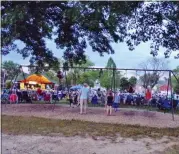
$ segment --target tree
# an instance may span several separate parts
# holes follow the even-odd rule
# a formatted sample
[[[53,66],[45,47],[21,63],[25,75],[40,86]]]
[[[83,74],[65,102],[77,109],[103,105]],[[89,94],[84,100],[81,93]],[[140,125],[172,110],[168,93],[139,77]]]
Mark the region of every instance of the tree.
[[[106,67],[107,68],[116,68],[116,65],[113,59],[112,58],[111,56],[108,60]]]
[[[146,88],[150,86],[152,88],[157,84],[160,78],[160,77],[157,73],[153,72],[155,73],[147,73],[140,77],[140,79],[142,82],[144,88]]]
[[[79,80],[78,78],[78,82],[79,84],[86,83],[90,86],[93,87],[94,86],[94,82],[95,82],[97,78],[98,80],[99,72],[99,71],[90,70],[88,71],[87,71],[80,75]]]
[[[179,66],[177,66],[177,68],[172,71],[175,73],[178,77],[179,75]]]
[[[90,60],[88,56],[87,56],[86,60],[81,64],[73,64],[74,68],[70,69],[69,69],[67,77],[67,81],[68,79],[71,83],[72,80],[73,84],[81,83],[79,84],[83,83],[83,80],[79,78],[85,73],[83,72],[88,70],[76,68],[74,67],[83,67],[81,68],[85,67],[83,68],[94,66],[94,63]],[[69,63],[68,65],[70,65]]]
[[[58,48],[62,49],[64,52],[64,60],[81,64],[85,59],[85,50],[87,47],[87,42],[91,46],[93,51],[98,52],[101,56],[105,53],[114,53],[114,49],[112,48],[111,43],[126,42],[130,50],[133,50],[135,45],[136,46],[143,42],[151,41],[151,54],[157,55],[160,46],[167,48],[164,53],[167,58],[172,51],[177,51],[179,48],[179,3],[166,1],[167,2],[127,2],[107,1],[103,2],[97,1],[57,1],[59,2],[51,1],[31,1],[27,2],[23,1],[2,1],[1,14],[1,18],[2,26],[1,30],[2,38],[2,54],[6,55],[13,50],[19,52],[24,57],[31,56],[31,63],[37,62],[40,68],[47,62],[51,68],[51,66],[59,61],[53,54],[53,52],[48,49],[45,43],[45,38],[54,40]],[[24,43],[25,47],[21,50],[15,43],[16,39]]]
[[[49,72],[44,72],[45,76],[47,76],[49,79],[54,81],[58,83],[59,79],[58,80],[57,76],[56,72],[55,72],[51,70],[47,71]]]
[[[137,78],[133,76],[129,79],[129,82],[131,86],[135,86],[137,82]]]
[[[112,90],[114,86],[115,88],[115,84],[116,84],[114,80],[115,80],[114,77],[116,77],[116,70],[108,70],[107,69],[109,81],[107,82],[110,82],[110,87]],[[111,56],[108,60],[106,67],[107,68],[114,68],[115,69],[116,67],[116,65],[113,59],[112,58]]]
[[[122,90],[127,90],[128,89],[130,84],[128,80],[128,78],[124,77],[122,77],[120,81],[120,86]]]
[[[176,84],[174,87],[174,92],[178,94],[179,94],[179,84]]]
[[[7,75],[7,79],[10,80],[14,79],[17,74],[21,72],[20,71],[19,67],[20,65],[16,63],[15,63],[12,61],[4,61],[2,64],[2,68],[6,71]]]
[[[179,94],[179,83],[173,75],[172,77],[172,84],[174,88],[174,92],[178,94]],[[175,73],[175,74],[178,80],[179,80],[179,66],[177,66],[177,68],[172,71]]]
[[[153,59],[148,59],[148,60],[140,64],[140,67],[145,70],[150,69],[155,71],[146,72],[143,76],[140,77],[140,81],[141,81],[145,89],[146,88],[149,86],[152,88],[157,84],[159,80],[164,74],[164,72],[159,70],[163,69],[162,70],[169,68],[168,67],[168,61],[165,60],[165,59],[151,58]]]

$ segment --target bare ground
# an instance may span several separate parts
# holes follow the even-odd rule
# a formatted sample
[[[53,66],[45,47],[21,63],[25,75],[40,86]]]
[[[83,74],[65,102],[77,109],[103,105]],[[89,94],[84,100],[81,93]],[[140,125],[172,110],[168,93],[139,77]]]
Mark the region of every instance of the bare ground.
[[[136,140],[130,138],[126,138],[118,137],[115,141],[111,141],[111,140],[103,137],[99,137],[95,140],[89,137],[85,138],[79,137],[78,136],[72,137],[68,137],[58,136],[54,137],[46,136],[28,136],[20,135],[18,136],[2,134],[2,154],[110,154],[108,153],[115,154],[154,154],[163,153],[163,151],[167,148],[177,144],[179,141],[178,139],[174,138],[172,140],[166,137],[164,137],[161,139],[156,140],[149,138],[144,138]]]
[[[89,107],[86,115],[80,115],[79,113],[79,109],[78,107],[74,108],[71,108],[67,105],[56,105],[53,111],[54,106],[50,104],[15,104],[11,105],[10,104],[6,105],[1,105],[3,115],[24,116],[31,116],[48,118],[57,119],[65,119],[69,120],[73,119],[89,121],[107,123],[129,124],[134,125],[139,124],[137,125],[145,126],[162,128],[169,127],[179,127],[179,115],[175,115],[175,119],[173,122],[172,117],[172,115],[168,113],[155,112],[151,111],[138,110],[134,109],[120,109],[120,111],[115,112],[114,111],[112,116],[107,116],[106,117],[104,108],[99,108]]]

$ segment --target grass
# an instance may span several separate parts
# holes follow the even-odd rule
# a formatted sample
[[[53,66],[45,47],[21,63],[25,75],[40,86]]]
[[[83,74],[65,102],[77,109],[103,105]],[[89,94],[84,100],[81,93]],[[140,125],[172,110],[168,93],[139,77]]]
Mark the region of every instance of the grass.
[[[111,124],[89,122],[77,120],[59,120],[42,118],[32,117],[12,116],[2,115],[2,132],[8,134],[12,134],[16,135],[23,134],[34,134],[45,135],[62,134],[65,136],[73,136],[77,135],[84,136],[88,135],[91,136],[103,136],[115,138],[119,134],[123,137],[149,137],[156,138],[166,136],[179,137],[179,128],[157,128],[147,127],[136,125]]]

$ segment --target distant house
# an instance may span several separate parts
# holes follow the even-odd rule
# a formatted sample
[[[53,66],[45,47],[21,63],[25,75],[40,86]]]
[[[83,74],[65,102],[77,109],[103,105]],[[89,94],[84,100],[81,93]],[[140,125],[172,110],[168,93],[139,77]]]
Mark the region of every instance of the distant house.
[[[162,85],[159,87],[159,91],[162,93],[167,93],[167,88],[169,92],[170,90],[171,92],[171,86],[169,86],[165,84],[166,85]]]

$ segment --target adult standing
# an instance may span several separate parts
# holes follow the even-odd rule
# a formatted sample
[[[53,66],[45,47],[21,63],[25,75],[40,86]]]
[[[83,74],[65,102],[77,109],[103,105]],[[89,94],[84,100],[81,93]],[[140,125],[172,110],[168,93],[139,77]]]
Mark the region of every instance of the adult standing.
[[[145,95],[146,101],[147,99],[147,104],[149,104],[150,99],[151,101],[152,95],[150,88],[148,87]]]
[[[107,102],[107,111],[106,109],[107,115],[112,115],[112,107],[114,99],[112,92],[111,91],[108,93]]]
[[[81,114],[85,113],[86,115],[87,102],[89,94],[89,89],[87,84],[85,82],[82,88],[81,87],[80,96],[80,114]],[[84,108],[84,113],[83,111]]]

